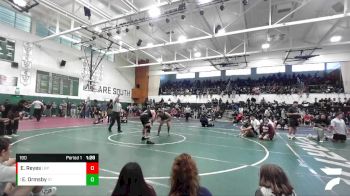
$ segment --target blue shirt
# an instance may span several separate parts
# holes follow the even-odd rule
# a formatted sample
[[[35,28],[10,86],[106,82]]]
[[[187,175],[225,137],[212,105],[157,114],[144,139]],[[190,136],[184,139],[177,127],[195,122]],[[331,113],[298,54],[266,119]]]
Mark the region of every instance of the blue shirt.
[[[208,189],[204,187],[200,187],[199,189],[198,196],[212,196],[212,195]]]

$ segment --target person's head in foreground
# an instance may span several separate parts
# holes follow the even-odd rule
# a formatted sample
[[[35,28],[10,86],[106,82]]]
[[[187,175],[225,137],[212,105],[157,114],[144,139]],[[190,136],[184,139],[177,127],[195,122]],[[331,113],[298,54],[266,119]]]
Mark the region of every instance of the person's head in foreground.
[[[24,196],[28,195],[37,196],[51,196],[56,194],[56,187],[54,187],[43,189],[43,187],[35,186],[36,187],[30,186],[15,186],[16,180],[16,172],[15,161],[14,159],[10,159],[11,154],[10,151],[10,140],[6,138],[0,138],[0,194],[1,196],[5,195],[10,196]]]
[[[138,163],[134,162],[128,162],[122,169],[119,176],[118,181],[112,193],[112,196],[141,196],[139,195],[146,196],[156,196],[156,194],[152,186],[148,185],[145,180],[140,166]]]
[[[171,186],[169,194],[169,196],[184,196],[182,195],[191,196],[211,196],[211,193],[205,188],[200,186],[199,181],[199,179],[197,167],[195,162],[189,154],[183,153],[175,158],[174,162],[173,162],[170,181]]]
[[[335,116],[335,117],[339,119],[343,119],[343,112],[337,112]]]
[[[0,138],[0,163],[4,162],[9,160],[10,156],[10,149],[9,151],[10,144],[10,140],[6,138]]]
[[[282,168],[276,165],[272,164],[266,164],[261,166],[260,171],[259,189],[256,191],[255,195],[258,196],[294,196],[295,194],[286,174],[284,172]]]

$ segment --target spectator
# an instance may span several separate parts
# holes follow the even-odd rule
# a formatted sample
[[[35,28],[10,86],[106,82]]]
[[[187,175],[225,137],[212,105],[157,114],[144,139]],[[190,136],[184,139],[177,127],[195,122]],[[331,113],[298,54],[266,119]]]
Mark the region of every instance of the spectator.
[[[181,196],[185,195],[190,196],[209,196],[213,195],[209,192],[209,190],[204,187],[200,186],[198,172],[197,167],[195,162],[189,154],[183,153],[175,158],[172,168],[170,181],[171,185],[169,196]]]
[[[185,113],[185,117],[187,122],[188,120],[188,119],[191,115],[191,107],[190,109],[189,105],[187,105],[184,111]]]
[[[123,167],[121,171],[116,185],[112,193],[112,196],[156,196],[156,193],[152,186],[146,183],[141,168],[139,164],[135,162],[129,162]]]
[[[254,129],[249,119],[245,119],[242,126],[241,125],[240,131],[241,129],[240,136],[243,137],[255,137]]]
[[[346,132],[350,132],[350,130],[347,130],[347,128],[345,123],[343,119],[343,112],[339,112],[335,115],[337,116],[331,121],[331,130],[333,130],[333,141],[337,142],[338,141],[345,142],[347,138],[346,134],[348,133]]]
[[[271,124],[271,120],[266,117],[265,117],[262,124],[260,126],[260,134],[259,139],[264,140],[272,140],[275,134],[275,132],[272,122]]]
[[[34,186],[36,187],[30,186],[25,186],[17,187],[15,186],[16,180],[16,160],[11,158],[10,157],[10,140],[6,138],[0,138],[0,195],[3,196],[3,195],[20,196],[30,195],[37,196],[48,196],[55,195],[56,191],[56,188],[54,187],[47,189],[43,189],[42,187]]]
[[[296,195],[289,181],[287,176],[284,172],[282,168],[276,165],[272,164],[266,164],[260,167],[260,174],[259,187],[257,191],[255,192],[255,196],[296,196]]]
[[[321,114],[319,117],[314,120],[314,126],[313,130],[316,132],[316,136],[317,135],[315,139],[320,142],[323,142],[325,138],[325,137],[324,133],[330,124],[330,122],[325,114]],[[309,136],[309,138],[312,138],[310,135]]]

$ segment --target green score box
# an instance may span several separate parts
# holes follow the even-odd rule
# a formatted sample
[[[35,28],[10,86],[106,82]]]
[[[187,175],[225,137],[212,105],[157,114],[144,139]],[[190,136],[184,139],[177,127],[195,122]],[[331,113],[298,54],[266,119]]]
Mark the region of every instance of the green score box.
[[[87,174],[86,177],[86,185],[89,186],[98,186],[99,184],[99,175],[97,174]]]

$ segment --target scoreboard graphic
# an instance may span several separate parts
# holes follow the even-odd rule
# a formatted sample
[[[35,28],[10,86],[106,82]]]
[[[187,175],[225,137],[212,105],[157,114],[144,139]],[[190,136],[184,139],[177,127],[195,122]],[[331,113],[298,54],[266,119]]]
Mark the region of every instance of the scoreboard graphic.
[[[16,154],[16,180],[18,186],[99,186],[99,169],[98,154]]]

